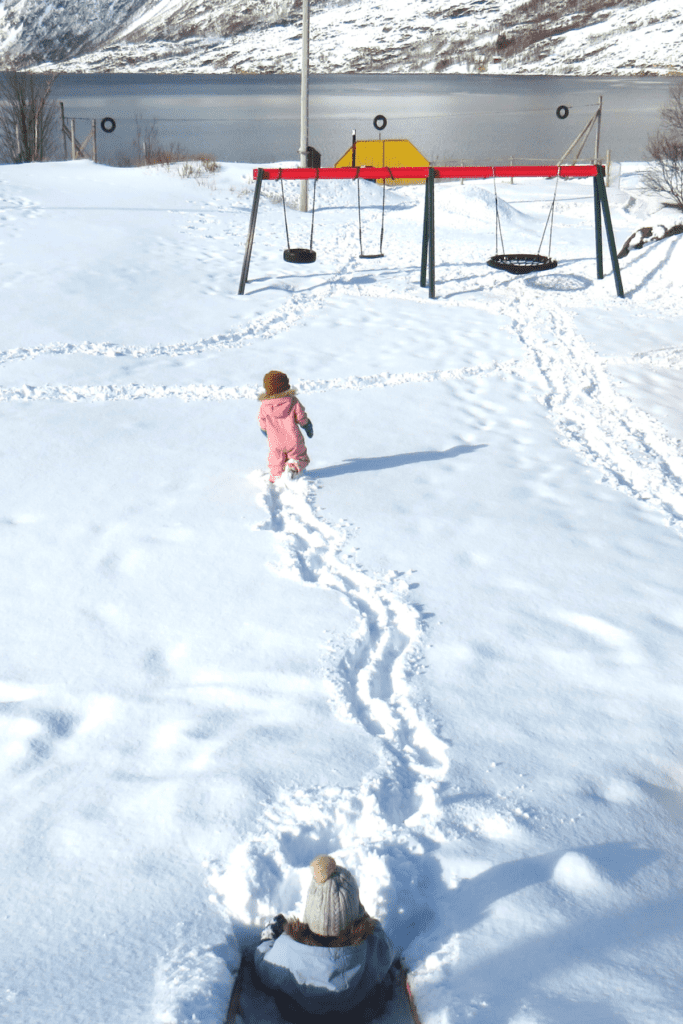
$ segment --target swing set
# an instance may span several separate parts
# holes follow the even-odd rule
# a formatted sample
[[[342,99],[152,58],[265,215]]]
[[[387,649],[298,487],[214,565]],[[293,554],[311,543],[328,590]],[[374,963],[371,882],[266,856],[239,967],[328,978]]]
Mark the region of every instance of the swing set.
[[[435,219],[434,180],[493,178],[495,202],[496,234],[496,252],[487,262],[488,266],[517,275],[554,269],[558,262],[551,257],[552,230],[559,178],[593,178],[593,188],[597,279],[603,279],[603,245],[602,226],[604,222],[617,295],[623,299],[624,295],[605,183],[605,166],[597,163],[584,165],[514,166],[514,177],[534,177],[555,178],[555,189],[537,253],[505,253],[499,211],[496,179],[510,176],[510,167],[351,167],[254,169],[255,190],[238,294],[243,295],[247,283],[261,189],[263,180],[277,180],[281,182],[287,246],[282,256],[286,262],[303,264],[315,262],[317,255],[313,247],[316,186],[319,179],[357,180],[360,258],[367,259],[383,258],[386,180],[398,178],[425,178],[425,189],[420,286],[429,288],[429,298],[435,298]],[[284,180],[303,180],[314,180],[310,239],[308,249],[291,247],[284,198]],[[382,213],[379,252],[364,253],[362,239],[360,178],[383,182]],[[541,255],[540,251],[548,228],[548,256]]]

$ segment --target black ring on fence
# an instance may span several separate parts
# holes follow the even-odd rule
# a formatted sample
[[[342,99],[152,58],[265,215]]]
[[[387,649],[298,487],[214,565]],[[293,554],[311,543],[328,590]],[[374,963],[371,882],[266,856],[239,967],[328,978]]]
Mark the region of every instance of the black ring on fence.
[[[387,124],[387,118],[382,115],[377,115],[373,121],[373,125],[377,131],[383,131]]]
[[[102,131],[106,133],[110,133],[114,131],[116,127],[116,123],[114,119],[110,117],[106,117],[101,120],[100,126]]]
[[[556,116],[560,119],[567,119],[569,112],[569,108],[565,105],[559,105],[556,110]]]

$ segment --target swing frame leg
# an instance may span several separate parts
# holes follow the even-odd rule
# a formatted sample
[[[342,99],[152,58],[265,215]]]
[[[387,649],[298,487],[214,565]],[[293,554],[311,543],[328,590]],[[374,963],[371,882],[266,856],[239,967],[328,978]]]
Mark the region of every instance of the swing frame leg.
[[[427,270],[429,270],[429,297],[435,299],[435,241],[434,218],[434,189],[435,171],[434,167],[429,167],[428,175],[425,181],[425,203],[423,225],[422,250],[420,287],[427,287]]]
[[[602,260],[602,226],[600,218],[600,206],[602,211],[612,266],[617,296],[621,298],[625,298],[620,271],[605,184],[605,168],[601,165],[596,165],[597,174],[594,179],[594,201],[596,217],[596,252],[598,279],[602,279],[603,275]]]
[[[256,222],[262,182],[265,173],[263,168],[258,168],[256,182],[246,245],[240,281],[238,291],[238,295],[244,294],[245,286],[247,282],[255,231]]]

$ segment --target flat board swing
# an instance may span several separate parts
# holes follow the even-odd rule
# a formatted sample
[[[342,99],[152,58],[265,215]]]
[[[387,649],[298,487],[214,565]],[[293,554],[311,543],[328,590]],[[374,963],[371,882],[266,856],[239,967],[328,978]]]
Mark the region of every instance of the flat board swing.
[[[282,175],[282,167],[280,171],[279,179],[281,183],[283,209],[287,242],[287,247],[283,252],[283,258],[285,262],[300,264],[309,264],[316,261],[317,255],[313,248],[314,217],[315,213],[316,191],[317,181],[319,177],[319,169],[314,180],[313,193],[310,240],[308,248],[291,248],[286,211],[286,205]]]
[[[375,253],[363,253],[361,213],[360,180],[359,174],[360,168],[357,168],[356,181],[357,179],[358,205],[359,241],[360,251],[359,258],[364,259],[368,259],[383,258],[385,255],[382,250],[383,246],[384,226],[385,218],[385,205],[386,177],[383,181],[382,202],[381,228],[380,233],[379,251]],[[389,169],[390,176],[393,178],[393,172]]]
[[[360,168],[357,168],[356,178],[357,184],[358,217],[359,227],[359,245],[360,249],[359,258],[364,259],[369,259],[384,258],[383,247],[383,243],[385,216],[385,208],[386,178],[383,178],[382,205],[381,226],[380,234],[379,251],[375,253],[364,253],[362,239],[361,207],[360,184]],[[386,127],[387,119],[382,115],[377,115],[374,119],[373,124],[376,129],[381,132]],[[392,168],[388,168],[391,179],[395,178],[391,169]],[[383,148],[383,162],[384,160],[384,146]]]
[[[505,253],[499,213],[495,168],[491,168],[494,185],[496,228],[496,253],[487,262],[488,266],[518,275],[553,269],[557,267],[557,261],[551,258],[552,231],[557,192],[561,165],[558,165],[554,193],[537,252],[533,254],[527,253]],[[540,253],[548,226],[550,228],[549,233],[548,253],[546,257]],[[500,238],[500,250],[498,243]]]

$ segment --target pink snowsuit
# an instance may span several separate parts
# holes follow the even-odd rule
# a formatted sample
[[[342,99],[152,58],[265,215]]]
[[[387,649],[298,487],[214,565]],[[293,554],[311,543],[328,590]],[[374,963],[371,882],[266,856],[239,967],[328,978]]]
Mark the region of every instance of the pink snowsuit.
[[[305,425],[309,422],[304,408],[291,391],[268,398],[262,399],[258,417],[259,427],[266,431],[269,444],[268,464],[270,472],[270,482],[281,476],[288,460],[293,461],[302,472],[310,461],[303,438],[297,424]]]

